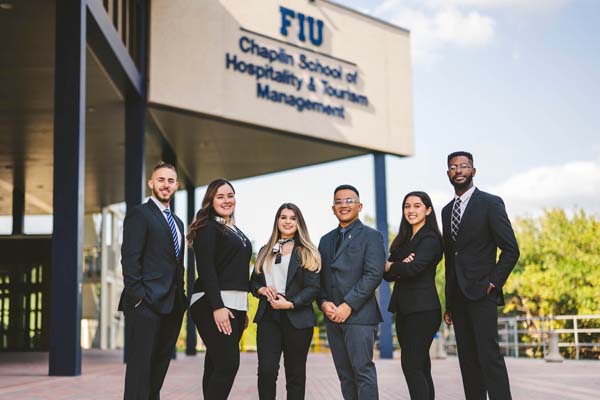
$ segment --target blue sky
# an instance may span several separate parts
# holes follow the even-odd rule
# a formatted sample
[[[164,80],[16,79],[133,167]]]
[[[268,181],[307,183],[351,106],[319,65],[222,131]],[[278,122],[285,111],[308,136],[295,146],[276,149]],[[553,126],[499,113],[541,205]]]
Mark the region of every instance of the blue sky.
[[[425,190],[433,197],[437,213],[453,194],[445,174],[446,154],[461,148],[473,152],[478,173],[475,182],[479,188],[503,196],[511,217],[539,214],[544,208],[559,207],[571,210],[577,207],[600,215],[600,25],[596,19],[600,14],[600,0],[345,0],[340,3],[410,29],[413,60],[414,131],[416,140],[416,156],[408,158],[387,157],[388,211],[390,225],[396,227],[400,219],[401,201],[405,193],[412,190]],[[234,182],[238,194],[237,223],[258,246],[267,241],[277,207],[285,201],[295,202],[303,210],[314,242],[337,224],[330,210],[333,188],[339,183],[351,183],[359,188],[364,206],[363,215],[375,216],[372,156],[363,157]],[[51,225],[47,222],[30,222],[25,225],[44,231]],[[176,212],[184,217],[185,196],[179,196]],[[10,229],[10,220],[0,223],[0,228]],[[198,205],[206,188],[198,188]]]
[[[474,155],[478,172],[475,182],[481,189],[501,195],[505,199],[510,217],[539,215],[544,208],[560,207],[571,210],[578,206],[589,212],[600,213],[600,25],[596,19],[600,14],[600,2],[592,0],[391,0],[383,1],[345,0],[340,3],[410,29],[413,54],[413,82],[416,155],[410,158],[387,157],[387,166],[389,223],[398,226],[403,195],[410,190],[421,189],[431,194],[438,212],[453,194],[445,174],[446,154],[457,149],[470,150]],[[358,186],[365,207],[363,213],[374,216],[374,206],[372,156],[365,157],[235,182],[238,193],[237,223],[259,244],[265,241],[270,231],[275,210],[284,201],[295,201],[304,212],[314,241],[337,224],[330,210],[331,192],[336,184],[348,182]]]

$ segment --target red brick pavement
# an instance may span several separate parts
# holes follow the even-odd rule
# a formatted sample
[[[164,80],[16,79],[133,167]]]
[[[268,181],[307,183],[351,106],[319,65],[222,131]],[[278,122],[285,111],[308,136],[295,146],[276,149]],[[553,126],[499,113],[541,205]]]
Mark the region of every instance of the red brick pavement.
[[[84,352],[83,373],[80,377],[47,377],[47,353],[0,353],[0,399],[41,400],[71,399],[76,400],[91,399],[121,399],[124,371],[120,352],[94,350]],[[539,360],[507,359],[514,400],[585,400],[600,399],[600,361],[570,361],[559,364],[549,364]],[[193,357],[179,356],[178,360],[172,362],[161,397],[167,400],[201,400],[201,382],[203,354]],[[337,377],[329,354],[309,354],[306,399],[311,400],[341,399]],[[450,356],[447,360],[434,360],[432,364],[437,400],[463,399],[457,360]],[[409,399],[399,360],[376,360],[381,399]],[[257,399],[256,382],[256,354],[248,353],[242,355],[242,363],[230,399],[235,400],[248,400]],[[285,399],[285,380],[281,375],[278,385],[278,398]]]

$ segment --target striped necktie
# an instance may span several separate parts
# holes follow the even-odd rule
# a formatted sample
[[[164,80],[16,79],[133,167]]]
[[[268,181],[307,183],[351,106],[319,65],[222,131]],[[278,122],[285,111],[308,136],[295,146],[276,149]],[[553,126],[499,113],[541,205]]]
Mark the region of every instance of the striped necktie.
[[[176,258],[179,259],[180,249],[178,235],[174,219],[170,209],[165,209],[163,212],[166,214],[168,223],[169,226],[171,231],[174,245]]]
[[[461,217],[461,206],[460,208],[461,202],[462,202],[460,198],[457,198],[454,203],[452,212],[451,221],[451,236],[453,241],[456,241],[459,229]]]

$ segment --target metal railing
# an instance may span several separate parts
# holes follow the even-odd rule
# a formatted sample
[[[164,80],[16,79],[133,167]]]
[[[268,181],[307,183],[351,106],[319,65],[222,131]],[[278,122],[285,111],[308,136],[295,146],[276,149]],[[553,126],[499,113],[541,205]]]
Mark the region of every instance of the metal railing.
[[[517,357],[529,357],[540,358],[547,354],[547,350],[550,332],[556,332],[559,336],[558,347],[566,358],[573,358],[579,361],[584,351],[585,358],[600,359],[600,315],[563,315],[561,316],[537,317],[499,317],[498,322],[499,344],[505,356]],[[456,343],[453,329],[445,326],[442,329],[444,334],[446,351],[450,354],[456,354]]]
[[[578,360],[582,358],[591,359],[600,359],[600,315],[564,315],[562,316],[536,317],[500,317],[498,321],[499,345],[505,356],[516,357],[543,358],[548,352],[550,331],[559,334],[559,348],[565,357]],[[448,354],[456,355],[456,343],[453,328],[443,324],[436,340],[442,340],[443,347]],[[311,350],[316,352],[329,351],[329,346],[325,329],[315,328]],[[394,348],[399,349],[397,340],[394,335]],[[583,352],[586,357],[581,357]]]
[[[559,338],[558,347],[563,358],[600,360],[600,315],[565,315],[561,316],[539,317],[500,317],[498,321],[499,345],[504,355],[509,357],[544,358],[549,352],[551,333],[556,333]],[[449,328],[443,323],[432,345],[432,358],[445,358],[447,354],[456,356],[456,344],[453,327]],[[310,352],[330,352],[326,331],[324,328],[315,327]],[[242,351],[256,351],[255,343],[251,343],[242,338],[241,345]],[[393,340],[394,349],[398,350],[399,346],[395,334]],[[198,338],[198,350],[203,350],[199,336]],[[378,348],[379,345],[377,341],[374,347]]]

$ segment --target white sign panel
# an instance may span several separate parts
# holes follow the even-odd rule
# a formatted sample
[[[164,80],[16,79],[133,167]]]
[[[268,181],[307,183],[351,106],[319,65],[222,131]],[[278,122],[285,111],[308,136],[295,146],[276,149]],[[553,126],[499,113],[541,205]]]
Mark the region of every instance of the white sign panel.
[[[326,1],[228,0],[156,0],[152,2],[150,69],[150,102],[208,115],[397,155],[411,155],[413,151],[412,105],[409,32]]]

